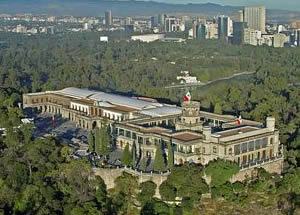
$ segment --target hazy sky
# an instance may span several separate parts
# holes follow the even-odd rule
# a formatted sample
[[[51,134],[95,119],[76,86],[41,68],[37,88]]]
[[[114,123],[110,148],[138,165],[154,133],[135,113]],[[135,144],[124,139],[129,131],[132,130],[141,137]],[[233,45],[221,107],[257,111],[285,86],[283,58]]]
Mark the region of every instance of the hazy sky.
[[[236,6],[251,5],[266,5],[267,8],[274,9],[278,9],[295,10],[300,11],[300,0],[154,0],[154,1],[170,3],[208,3],[206,2],[216,3],[224,5],[232,5]]]

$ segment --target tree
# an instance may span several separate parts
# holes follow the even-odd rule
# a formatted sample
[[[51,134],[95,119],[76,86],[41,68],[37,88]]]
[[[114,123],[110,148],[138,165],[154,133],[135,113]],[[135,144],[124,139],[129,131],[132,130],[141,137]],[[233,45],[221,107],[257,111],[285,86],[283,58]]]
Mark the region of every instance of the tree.
[[[89,152],[94,152],[95,150],[95,145],[94,136],[92,131],[93,130],[89,131],[88,136],[88,142],[89,148]]]
[[[137,197],[138,200],[143,204],[147,203],[146,202],[151,200],[155,194],[156,189],[157,185],[153,182],[152,181],[148,181],[140,184],[140,192]]]
[[[203,167],[199,165],[186,163],[182,166],[173,168],[170,175],[168,177],[166,182],[170,185],[176,188],[176,196],[190,199],[192,202],[199,203],[201,198],[202,194],[207,193],[209,192],[208,186],[205,182],[202,177],[203,175]]]
[[[220,104],[218,103],[216,103],[214,107],[214,113],[217,114],[222,114],[222,108]]]
[[[165,162],[163,154],[161,142],[160,141],[157,145],[155,157],[154,164],[154,170],[156,171],[160,171],[160,172],[164,170],[165,168]]]
[[[172,146],[172,143],[168,142],[168,165],[169,169],[173,169],[174,163],[174,154]]]
[[[211,176],[211,182],[210,186],[214,186],[216,187],[226,183],[233,175],[239,172],[239,168],[237,164],[229,161],[226,161],[219,159],[218,160],[212,161],[205,167],[205,173],[210,176]]]
[[[143,157],[141,161],[140,168],[140,169],[145,170],[147,168],[148,162],[148,158],[144,157]]]
[[[170,207],[165,203],[161,201],[157,200],[151,200],[146,203],[141,210],[141,215],[168,215],[173,214],[173,209]]]
[[[132,164],[131,154],[130,153],[129,149],[129,145],[128,143],[125,147],[125,148],[122,154],[121,161],[123,165],[128,166]]]
[[[165,181],[160,185],[159,189],[159,193],[160,193],[162,199],[167,201],[171,201],[175,200],[176,196],[176,191],[177,193],[175,186],[174,186],[170,184],[166,181]]]
[[[34,127],[32,124],[24,124],[26,125],[22,125],[21,129],[23,134],[25,144],[26,143],[30,143],[28,142],[32,141],[32,139]]]
[[[107,156],[109,153],[110,135],[109,134],[108,127],[106,122],[104,122],[103,125],[100,130],[100,153],[105,156]]]
[[[98,155],[101,154],[101,147],[102,149],[101,141],[101,137],[100,130],[101,129],[97,128],[95,130],[95,151]]]
[[[134,176],[125,172],[123,172],[122,175],[115,179],[115,192],[122,195],[122,193],[124,194],[124,198],[126,207],[127,214],[131,214],[132,209],[133,211],[134,198],[136,197],[138,190],[138,184],[137,177]]]
[[[133,143],[132,150],[131,149],[132,159],[132,164],[131,164],[134,169],[136,166],[136,147],[135,143]]]

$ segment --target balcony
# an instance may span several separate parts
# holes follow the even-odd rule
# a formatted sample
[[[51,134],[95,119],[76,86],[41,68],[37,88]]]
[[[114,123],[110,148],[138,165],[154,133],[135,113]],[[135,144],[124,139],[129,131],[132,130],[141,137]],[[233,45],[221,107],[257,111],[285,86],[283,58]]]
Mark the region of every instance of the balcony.
[[[278,160],[283,159],[283,155],[282,154],[278,154],[278,155],[271,158],[269,158],[258,160],[254,160],[247,163],[243,163],[239,166],[241,170],[242,169],[245,169],[254,167],[258,167],[268,163],[271,163]]]

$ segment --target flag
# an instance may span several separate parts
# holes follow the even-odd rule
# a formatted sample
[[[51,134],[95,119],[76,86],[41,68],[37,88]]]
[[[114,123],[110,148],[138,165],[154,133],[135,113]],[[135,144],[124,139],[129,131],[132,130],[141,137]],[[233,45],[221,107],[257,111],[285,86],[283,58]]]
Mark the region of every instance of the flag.
[[[239,117],[236,121],[237,124],[240,125],[242,124],[242,117],[240,115]]]
[[[51,121],[53,127],[55,123],[55,118],[56,117],[52,116],[52,120]]]
[[[184,101],[191,101],[191,95],[189,91],[188,91],[186,95],[184,97]]]

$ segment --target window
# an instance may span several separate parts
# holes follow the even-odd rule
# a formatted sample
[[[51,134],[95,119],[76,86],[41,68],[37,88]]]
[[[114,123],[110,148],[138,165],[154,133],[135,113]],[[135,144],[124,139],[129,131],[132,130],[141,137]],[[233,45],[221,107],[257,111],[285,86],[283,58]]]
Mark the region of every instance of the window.
[[[213,148],[213,153],[215,153],[216,155],[217,151],[217,147],[215,145]]]
[[[142,137],[138,137],[138,143],[143,144],[143,138]]]
[[[248,151],[253,151],[254,149],[254,141],[250,141],[249,143],[248,141]]]
[[[179,152],[184,153],[184,151],[183,146],[179,145]]]
[[[240,145],[235,145],[234,148],[234,154],[236,155],[240,154]]]
[[[124,129],[119,129],[119,134],[120,136],[124,136]]]
[[[202,152],[204,155],[206,150],[205,147],[202,147]]]
[[[154,144],[157,145],[158,143],[158,139],[155,138],[154,140]]]
[[[268,143],[268,138],[263,138],[262,141],[262,148],[266,148]]]
[[[247,151],[247,143],[242,143],[241,145],[241,149],[242,153],[246,153]]]
[[[137,137],[136,133],[132,133],[132,139],[136,140],[137,138]]]
[[[232,155],[232,148],[229,148],[229,155]]]
[[[261,140],[255,140],[255,149],[257,150],[261,148],[262,144]]]
[[[126,130],[126,136],[127,138],[131,138],[131,132]]]
[[[274,139],[272,138],[270,138],[270,144],[273,145],[274,143]]]
[[[177,144],[171,144],[173,145],[172,149],[173,147],[173,151],[177,151]]]

